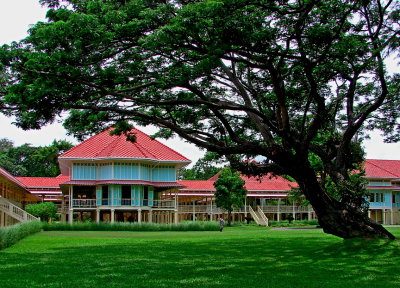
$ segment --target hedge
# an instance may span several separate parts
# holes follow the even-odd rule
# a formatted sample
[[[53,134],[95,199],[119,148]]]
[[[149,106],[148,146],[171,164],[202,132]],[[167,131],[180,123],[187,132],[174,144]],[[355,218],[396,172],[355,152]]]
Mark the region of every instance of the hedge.
[[[28,236],[38,232],[42,230],[42,223],[38,221],[32,221],[30,222],[24,222],[2,228],[0,228],[0,250],[4,249],[13,245],[24,238]]]

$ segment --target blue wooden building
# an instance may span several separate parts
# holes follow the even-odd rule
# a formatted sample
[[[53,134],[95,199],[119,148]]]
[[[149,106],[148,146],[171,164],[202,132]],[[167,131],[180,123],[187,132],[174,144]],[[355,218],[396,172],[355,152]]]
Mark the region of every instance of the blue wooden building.
[[[90,218],[99,221],[108,221],[155,222],[177,222],[177,209],[176,194],[182,185],[177,182],[177,171],[190,163],[190,160],[168,147],[138,130],[134,129],[130,132],[136,136],[136,142],[127,141],[125,135],[119,136],[115,135],[111,136],[108,129],[88,139],[65,153],[58,158],[61,171],[63,175],[68,175],[70,180],[60,184],[63,194],[68,196],[68,204],[64,204],[70,222],[77,217],[82,219],[83,215],[90,214]]]

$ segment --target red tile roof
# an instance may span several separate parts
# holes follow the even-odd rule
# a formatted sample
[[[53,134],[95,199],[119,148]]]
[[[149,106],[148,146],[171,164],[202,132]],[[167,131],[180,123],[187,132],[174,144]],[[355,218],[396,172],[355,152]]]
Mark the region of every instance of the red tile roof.
[[[190,162],[190,160],[182,155],[158,141],[153,139],[148,135],[136,129],[131,130],[136,136],[136,142],[127,141],[124,135],[119,136],[115,135],[112,136],[108,133],[114,128],[110,128],[90,138],[69,150],[60,156],[59,159],[68,158],[87,158],[91,159],[96,158],[127,158],[146,159],[160,161],[169,161]]]
[[[246,182],[245,187],[249,192],[252,191],[289,191],[293,187],[298,187],[297,183],[291,182],[287,180],[280,176],[275,176],[267,175],[260,179],[253,177],[242,176],[240,177]],[[217,179],[217,177],[213,177],[206,181],[182,180],[177,182],[187,187],[179,190],[186,191],[215,191],[214,184],[213,186],[214,180],[212,179]]]
[[[371,159],[367,159],[365,163],[365,167],[366,177],[369,178],[396,178],[400,177],[400,160],[385,160]]]
[[[215,191],[215,187],[213,185],[214,181],[200,180],[180,180],[176,182],[186,187],[180,189],[180,190],[185,191],[191,190],[194,191]]]
[[[60,175],[56,177],[18,177],[16,178],[29,188],[39,187],[44,188],[44,187],[53,188],[59,188],[59,184],[63,183],[70,180],[70,176]]]

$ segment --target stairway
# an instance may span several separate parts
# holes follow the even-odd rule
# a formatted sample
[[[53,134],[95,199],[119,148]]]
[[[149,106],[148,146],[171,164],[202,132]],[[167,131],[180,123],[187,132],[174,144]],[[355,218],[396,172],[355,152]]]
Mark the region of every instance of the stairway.
[[[26,212],[26,211],[15,205],[5,198],[1,196],[0,197],[0,211],[5,213],[9,216],[15,219],[20,222],[25,222],[29,221],[40,220],[40,219]]]
[[[258,225],[263,226],[268,226],[268,219],[262,210],[258,205],[256,211],[253,210],[251,206],[249,206],[249,211],[254,220]]]

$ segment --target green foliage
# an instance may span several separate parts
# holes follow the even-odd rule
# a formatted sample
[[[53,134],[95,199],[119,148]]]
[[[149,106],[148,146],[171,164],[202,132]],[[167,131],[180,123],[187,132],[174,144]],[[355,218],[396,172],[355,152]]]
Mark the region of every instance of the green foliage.
[[[240,208],[244,206],[244,202],[247,192],[247,191],[244,187],[245,182],[240,176],[239,172],[235,171],[230,167],[225,167],[219,175],[217,180],[214,182],[215,192],[215,202],[217,206],[224,209],[228,211],[228,225],[232,224],[231,223],[230,214],[234,209]]]
[[[54,177],[60,174],[57,157],[74,146],[71,143],[64,140],[55,141],[55,139],[52,144],[47,146],[34,147],[29,144],[25,144],[15,147],[13,142],[7,139],[0,139],[0,166],[4,168],[14,176],[46,177]]]
[[[58,209],[57,205],[56,205],[52,202],[41,202],[43,203],[32,204],[28,204],[25,209],[26,211],[36,217],[40,217],[41,221],[49,221],[50,219],[55,217]]]
[[[0,228],[0,250],[7,248],[13,245],[24,238],[28,236],[38,232],[42,230],[42,224],[38,221],[33,221],[29,222],[18,223],[14,225],[2,228]]]
[[[199,159],[192,168],[188,169],[183,169],[179,172],[180,174],[179,178],[183,180],[207,180],[212,177],[216,175],[223,168],[214,165],[222,165],[223,160],[219,159],[215,154],[211,152],[207,152],[204,157]]]
[[[130,223],[120,222],[110,223],[102,222],[98,223],[90,222],[67,224],[69,223],[45,223],[42,228],[46,231],[215,231],[219,230],[219,226],[217,222],[207,221],[203,222],[197,221],[187,221],[185,222],[181,222],[177,224],[162,224],[142,222],[143,223]]]
[[[290,221],[292,222],[290,224],[289,221],[269,221],[269,226],[272,227],[306,227],[315,226],[319,225],[318,220],[298,220],[294,221]]]

